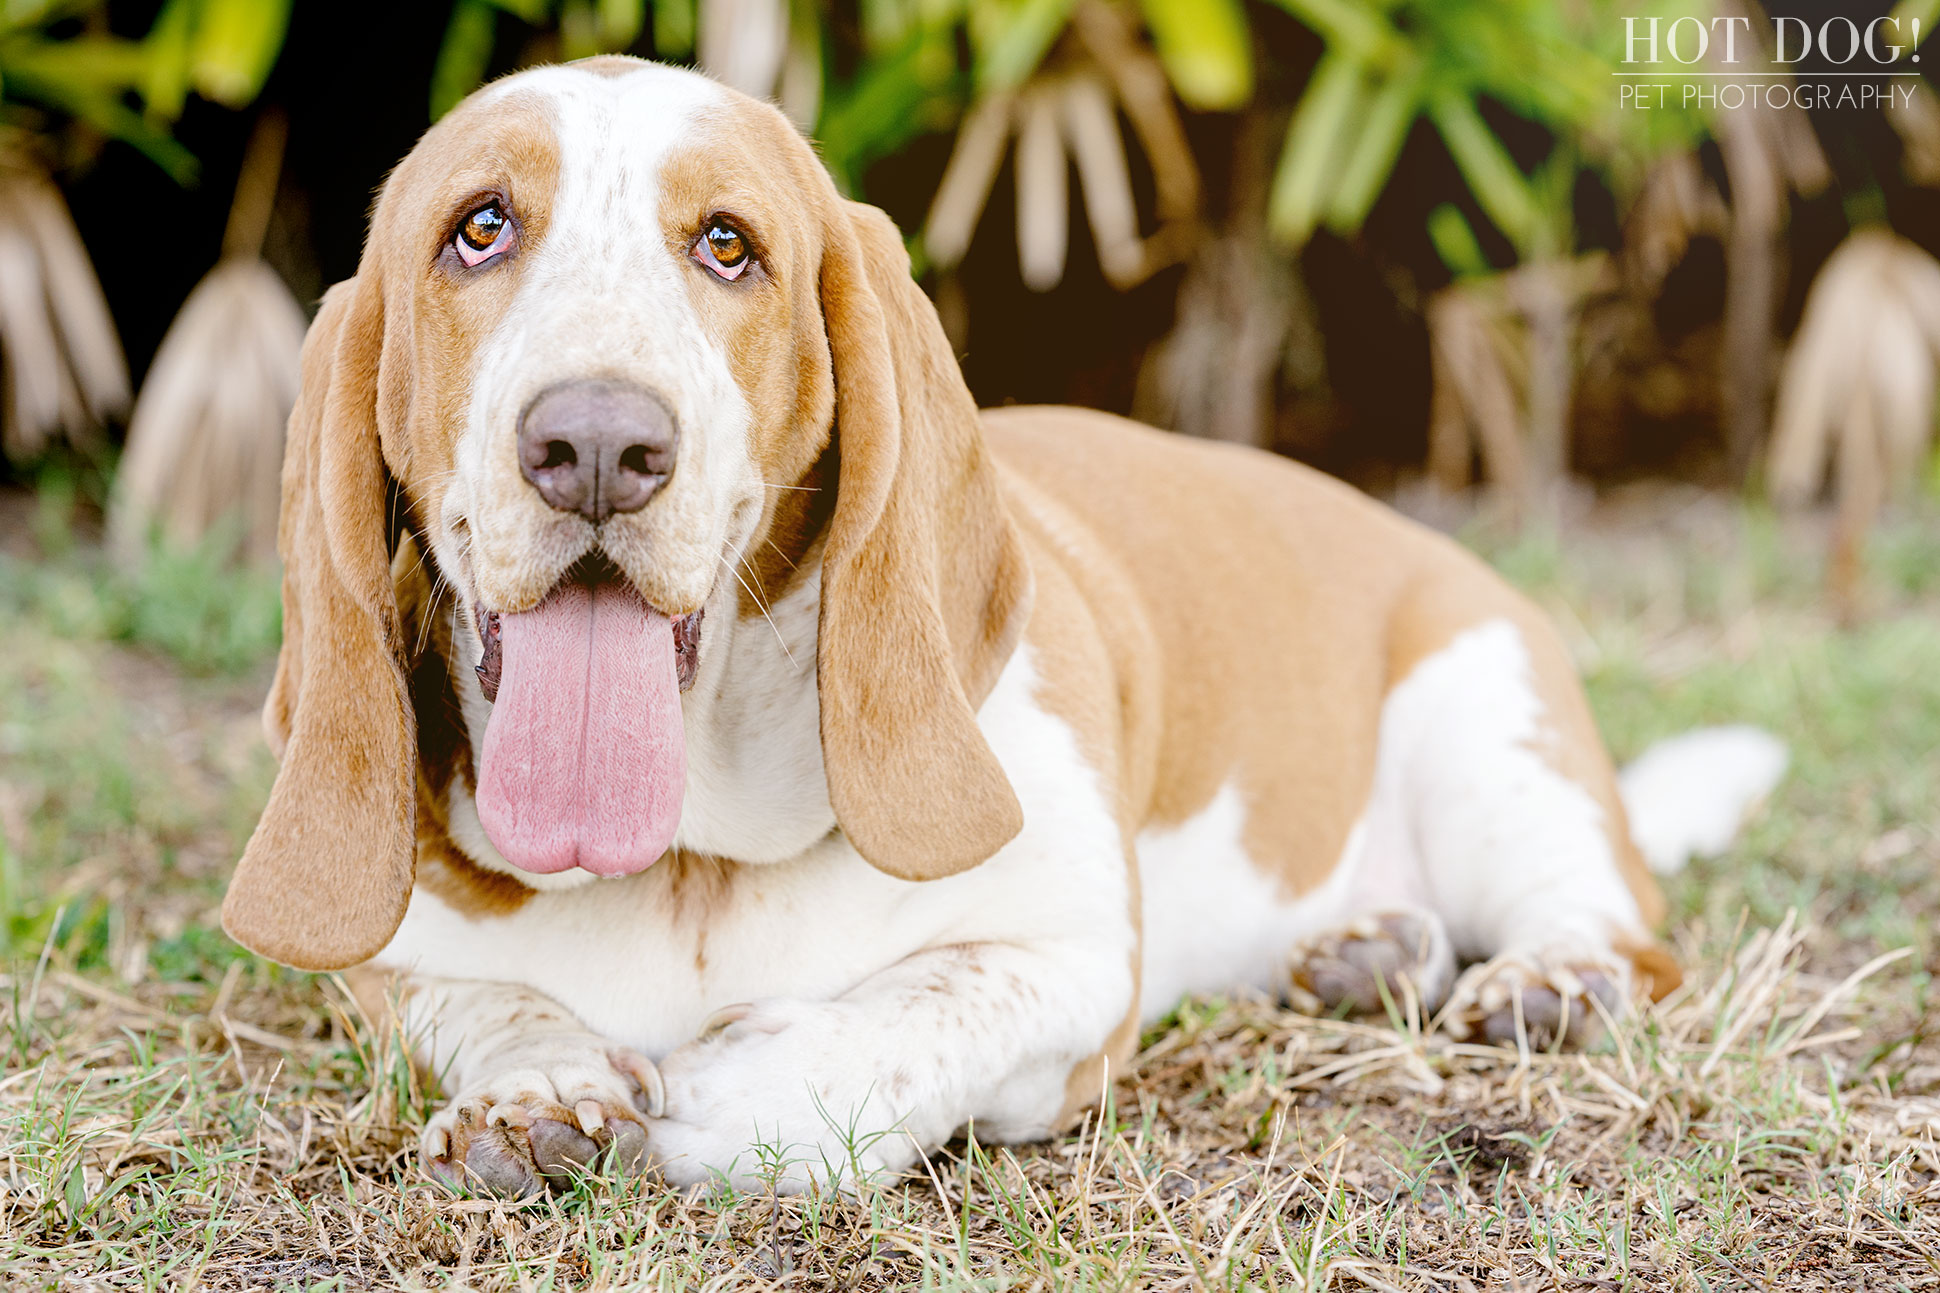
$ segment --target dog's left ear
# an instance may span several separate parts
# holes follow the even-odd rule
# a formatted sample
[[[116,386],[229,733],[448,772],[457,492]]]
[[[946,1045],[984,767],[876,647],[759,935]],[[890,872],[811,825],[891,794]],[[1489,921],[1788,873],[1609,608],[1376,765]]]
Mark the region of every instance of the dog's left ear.
[[[901,237],[884,213],[829,193],[820,279],[821,302],[834,371],[837,496],[824,553],[817,661],[821,738],[831,803],[849,841],[872,866],[903,879],[922,880],[951,875],[983,862],[1018,833],[1024,820],[1016,795],[977,725],[976,713],[1021,637],[1033,601],[1030,568],[981,431],[979,415],[933,308],[914,281]]]

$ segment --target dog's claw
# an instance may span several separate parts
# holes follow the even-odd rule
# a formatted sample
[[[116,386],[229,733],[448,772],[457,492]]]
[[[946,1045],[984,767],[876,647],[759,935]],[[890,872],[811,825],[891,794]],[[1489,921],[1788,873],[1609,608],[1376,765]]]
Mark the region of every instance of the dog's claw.
[[[742,1002],[728,1005],[713,1012],[702,1025],[695,1041],[704,1042],[710,1040],[733,1025],[748,1017],[755,1010],[752,1002]]]
[[[658,1069],[651,1060],[630,1048],[616,1048],[608,1052],[609,1061],[615,1069],[632,1079],[640,1089],[645,1101],[645,1112],[649,1117],[658,1118],[663,1115],[665,1106],[665,1088]]]
[[[500,1127],[506,1126],[526,1129],[532,1126],[533,1118],[522,1106],[515,1104],[501,1104],[493,1107],[487,1118],[487,1126]]]

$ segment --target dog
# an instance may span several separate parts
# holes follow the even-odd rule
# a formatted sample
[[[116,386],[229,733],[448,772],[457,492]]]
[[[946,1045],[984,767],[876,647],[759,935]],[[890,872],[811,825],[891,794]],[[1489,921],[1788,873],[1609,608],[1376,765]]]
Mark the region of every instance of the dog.
[[[897,1175],[967,1124],[987,1143],[1046,1137],[1126,1065],[1141,1029],[1188,994],[1260,989],[1337,1011],[1438,1010],[1455,1032],[1548,1045],[1675,985],[1679,969],[1651,932],[1665,912],[1569,659],[1543,616],[1471,555],[1344,485],[1263,452],[1176,437],[1075,408],[977,409],[890,220],[840,196],[809,145],[778,111],[689,71],[607,56],[513,75],[479,90],[428,131],[382,187],[357,275],[330,290],[307,337],[283,480],[284,641],[264,720],[281,769],[222,907],[228,933],[262,955],[301,969],[344,969],[369,1009],[394,1008],[419,1062],[452,1097],[422,1132],[422,1158],[439,1180],[520,1196],[600,1161],[690,1182],[799,1188]],[[1656,776],[1727,827],[1772,781],[1755,738],[1689,748]],[[1692,830],[1656,819],[1655,848],[1674,854]]]

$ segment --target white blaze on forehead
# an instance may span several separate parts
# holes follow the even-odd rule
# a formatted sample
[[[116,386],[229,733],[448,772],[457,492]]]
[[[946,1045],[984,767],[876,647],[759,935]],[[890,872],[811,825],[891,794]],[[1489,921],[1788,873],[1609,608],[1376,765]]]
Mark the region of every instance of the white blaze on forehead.
[[[564,164],[572,165],[571,154],[611,172],[634,171],[652,178],[667,153],[708,110],[728,106],[729,91],[703,74],[664,65],[643,63],[632,70],[614,76],[568,65],[538,68],[506,77],[477,92],[475,106],[486,107],[515,96],[536,96],[550,105],[557,123]]]
[[[484,351],[520,350],[526,373],[507,372],[486,358],[474,387],[474,416],[493,385],[540,386],[581,375],[573,367],[592,365],[610,370],[610,375],[663,380],[678,414],[686,387],[706,385],[709,374],[680,371],[677,341],[698,331],[681,279],[689,268],[668,253],[660,208],[661,169],[676,146],[694,135],[708,110],[726,106],[726,93],[718,84],[684,70],[648,65],[622,76],[605,76],[568,67],[545,68],[507,79],[492,89],[499,94],[537,95],[545,101],[556,128],[559,173],[542,243],[522,267],[519,295]],[[571,333],[536,333],[548,324],[572,326]],[[641,373],[641,367],[676,371]]]
[[[653,64],[614,76],[563,66],[512,76],[483,92],[483,107],[513,95],[541,100],[556,132],[558,175],[541,238],[516,264],[518,291],[476,356],[465,425],[457,450],[458,486],[473,521],[481,562],[515,562],[548,516],[518,471],[516,439],[519,412],[542,390],[558,383],[599,376],[627,381],[656,392],[674,410],[681,434],[676,470],[640,522],[682,541],[656,547],[660,560],[688,569],[668,570],[669,580],[701,587],[703,567],[713,570],[723,545],[746,538],[727,531],[746,495],[761,493],[748,451],[751,412],[722,348],[710,340],[688,295],[695,268],[670,240],[660,197],[668,158],[709,128],[709,118],[730,108],[729,91],[701,75]],[[515,219],[523,199],[510,193]],[[679,212],[682,221],[706,213]]]

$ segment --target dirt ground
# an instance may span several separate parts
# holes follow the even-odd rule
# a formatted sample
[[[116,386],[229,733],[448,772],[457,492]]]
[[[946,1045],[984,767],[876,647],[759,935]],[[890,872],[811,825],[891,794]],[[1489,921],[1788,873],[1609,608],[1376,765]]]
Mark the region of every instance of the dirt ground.
[[[1557,614],[1618,757],[1699,722],[1757,721],[1792,744],[1792,776],[1733,851],[1674,879],[1669,938],[1690,973],[1685,987],[1587,1055],[1463,1044],[1406,1011],[1379,1023],[1311,1019],[1264,1000],[1192,1001],[1152,1032],[1104,1105],[1052,1143],[1012,1150],[958,1140],[907,1181],[806,1197],[671,1191],[649,1181],[588,1179],[569,1193],[525,1204],[445,1197],[419,1174],[414,1136],[437,1099],[333,977],[291,973],[238,951],[214,927],[221,886],[274,773],[255,722],[275,635],[274,582],[183,557],[133,579],[24,496],[0,496],[0,1179],[0,1283],[25,1288],[829,1288],[1920,1289],[1940,1285],[1940,937],[1940,516],[1920,509],[1896,519],[1872,546],[1863,622],[1841,628],[1822,609],[1823,531],[1708,495],[1661,489],[1614,496],[1550,534],[1515,537],[1470,520],[1462,536]]]

